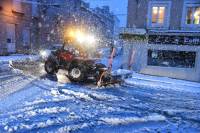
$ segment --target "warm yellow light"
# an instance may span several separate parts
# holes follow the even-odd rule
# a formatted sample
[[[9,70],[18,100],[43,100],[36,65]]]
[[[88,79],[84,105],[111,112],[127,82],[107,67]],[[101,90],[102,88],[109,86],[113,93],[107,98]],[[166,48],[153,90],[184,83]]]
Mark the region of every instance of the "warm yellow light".
[[[196,18],[199,18],[200,14],[199,10],[198,12],[197,10],[194,14],[195,19]]]
[[[196,24],[200,24],[200,10],[196,10],[198,11],[195,11],[194,15],[195,23]]]
[[[75,36],[75,32],[72,30],[70,30],[68,34],[69,34],[69,37],[74,37]]]
[[[94,44],[96,40],[94,36],[90,34],[86,33],[81,30],[73,29],[67,29],[64,34],[64,36],[66,40],[74,43],[83,44],[83,43],[88,44]]]
[[[157,14],[158,12],[158,7],[153,7],[152,11],[153,9],[153,14]]]

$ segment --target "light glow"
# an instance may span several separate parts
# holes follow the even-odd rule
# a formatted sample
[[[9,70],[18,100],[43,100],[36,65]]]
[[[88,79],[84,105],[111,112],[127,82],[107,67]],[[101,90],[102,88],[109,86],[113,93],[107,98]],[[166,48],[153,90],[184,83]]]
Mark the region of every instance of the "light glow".
[[[76,33],[76,40],[80,43],[82,43],[86,41],[86,37],[85,36],[82,32],[78,31]]]
[[[69,29],[71,30],[66,30],[65,34],[65,38],[68,40],[72,40],[82,44],[83,43],[87,43],[91,44],[95,43],[96,40],[94,35],[83,32],[79,30],[75,30]]]
[[[44,59],[48,58],[51,53],[51,51],[47,50],[41,50],[40,52],[40,56]]]
[[[87,42],[90,44],[94,44],[96,40],[94,36],[92,35],[88,35],[86,38]]]
[[[194,14],[194,18],[195,24],[200,24],[200,9],[199,9],[197,10],[196,10]]]

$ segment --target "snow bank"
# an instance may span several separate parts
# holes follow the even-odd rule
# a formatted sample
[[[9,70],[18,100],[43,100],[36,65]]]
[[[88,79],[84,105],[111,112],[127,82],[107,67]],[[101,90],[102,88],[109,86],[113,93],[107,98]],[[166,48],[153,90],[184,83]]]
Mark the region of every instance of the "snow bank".
[[[38,60],[40,57],[37,55],[27,55],[19,54],[21,55],[17,55],[5,56],[0,56],[0,62],[3,62],[16,61],[31,60]]]
[[[131,74],[132,72],[133,71],[122,69],[119,69],[112,71],[112,75],[122,75]]]
[[[0,71],[4,72],[2,71],[7,71],[11,69],[10,67],[12,67],[12,62],[15,61],[24,61],[28,60],[31,61],[35,61],[39,59],[40,57],[37,55],[13,55],[9,56],[0,56]]]
[[[10,67],[9,62],[1,62],[0,60],[0,72],[6,71],[10,70],[10,68],[9,65]]]
[[[165,121],[166,119],[164,116],[156,114],[154,114],[152,115],[139,118],[141,117],[128,117],[122,118],[124,117],[118,118],[107,118],[109,117],[105,118],[101,118],[100,120],[107,124],[114,125],[120,125],[120,124],[124,125],[132,123],[139,123],[153,121]]]
[[[136,73],[133,73],[132,78],[126,79],[125,82],[126,85],[135,86],[151,87],[154,88],[171,89],[178,91],[182,91],[193,92],[200,93],[200,83],[199,83],[188,81],[181,80],[175,79],[164,77],[153,76],[140,74]]]

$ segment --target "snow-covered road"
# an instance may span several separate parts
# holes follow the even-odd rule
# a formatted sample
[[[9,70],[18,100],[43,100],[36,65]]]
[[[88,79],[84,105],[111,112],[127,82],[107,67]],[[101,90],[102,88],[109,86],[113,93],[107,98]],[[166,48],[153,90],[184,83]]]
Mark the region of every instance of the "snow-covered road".
[[[142,87],[114,86],[107,88],[102,88],[98,89],[94,87],[85,86],[71,83],[65,84],[50,80],[48,78],[40,77],[26,76],[20,72],[9,69],[0,73],[0,92],[0,132],[61,132],[96,133],[112,133],[153,132],[200,132],[200,102],[199,93],[185,92],[176,90]]]

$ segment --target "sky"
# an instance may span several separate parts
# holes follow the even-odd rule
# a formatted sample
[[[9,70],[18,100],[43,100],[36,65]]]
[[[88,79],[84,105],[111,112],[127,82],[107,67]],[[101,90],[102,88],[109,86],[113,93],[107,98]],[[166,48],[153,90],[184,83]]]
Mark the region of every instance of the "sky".
[[[85,0],[85,1],[90,3],[90,7],[94,8],[95,7],[100,7],[106,5],[108,5],[109,6],[111,11],[115,14],[117,15],[117,16],[120,20],[120,25],[121,27],[125,27],[126,25],[127,16],[127,12],[128,0]]]

